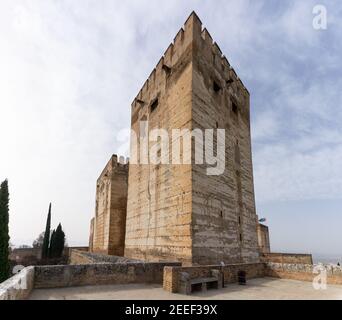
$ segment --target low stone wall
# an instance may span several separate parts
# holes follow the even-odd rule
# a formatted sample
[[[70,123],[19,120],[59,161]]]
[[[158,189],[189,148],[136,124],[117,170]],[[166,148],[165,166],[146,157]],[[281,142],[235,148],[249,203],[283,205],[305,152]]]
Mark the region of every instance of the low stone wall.
[[[152,283],[163,284],[163,270],[165,266],[179,266],[181,263],[135,263],[115,264],[103,263],[101,264],[69,265],[61,266],[39,266],[35,267],[35,288],[54,288],[75,286],[98,285],[124,284],[135,283]]]
[[[50,263],[60,264],[57,259],[46,259],[42,260],[41,254],[43,249],[39,248],[18,248],[12,250],[9,256],[9,260],[11,261],[12,265],[20,265],[29,266],[45,264],[52,264]],[[66,247],[63,252],[63,256],[60,260],[65,262],[63,264],[67,263],[67,260],[70,256],[72,251],[77,250],[75,251],[80,251],[84,252],[88,251],[89,247]]]
[[[92,264],[109,263],[113,264],[118,263],[127,263],[142,262],[142,261],[121,257],[105,255],[92,253],[89,252],[74,249],[70,250],[69,260],[69,264],[73,265]]]
[[[281,253],[262,253],[260,257],[262,262],[269,263],[267,262],[286,264],[307,264],[312,265],[313,263],[313,259],[311,254],[301,254]]]
[[[0,300],[22,300],[28,298],[28,297],[33,289],[34,285],[34,279],[35,267],[27,267],[22,270],[17,274],[11,278],[4,282],[0,284]]]
[[[335,284],[342,285],[342,267],[334,266],[330,266],[303,264],[288,264],[272,263],[270,262],[265,264],[265,275],[269,277],[297,280],[304,281],[308,281],[312,282],[316,276],[317,277],[320,272],[320,268],[325,268],[327,277],[327,284]]]
[[[264,277],[265,273],[265,265],[262,263],[255,263],[251,264],[235,264],[222,266],[214,265],[203,266],[179,267],[164,267],[164,277],[163,286],[164,290],[174,293],[179,292],[179,284],[180,274],[183,272],[189,273],[190,279],[209,277],[210,271],[214,269],[219,270],[223,273],[224,282],[225,284],[234,283],[238,281],[238,271],[245,271],[246,273],[247,279],[255,278]]]

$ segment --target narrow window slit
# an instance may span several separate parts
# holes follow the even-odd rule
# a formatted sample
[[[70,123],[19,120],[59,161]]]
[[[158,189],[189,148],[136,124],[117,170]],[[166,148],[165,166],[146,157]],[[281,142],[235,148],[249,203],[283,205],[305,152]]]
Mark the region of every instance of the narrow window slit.
[[[159,103],[158,99],[155,99],[152,103],[150,108],[152,113],[154,111],[157,109]]]

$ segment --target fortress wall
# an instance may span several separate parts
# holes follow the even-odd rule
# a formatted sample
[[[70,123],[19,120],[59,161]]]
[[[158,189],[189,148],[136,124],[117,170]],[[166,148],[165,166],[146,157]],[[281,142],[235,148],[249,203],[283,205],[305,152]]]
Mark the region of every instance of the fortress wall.
[[[255,209],[254,186],[251,147],[249,93],[230,65],[227,59],[223,56],[220,48],[213,40],[208,31],[205,29],[194,36],[193,79],[193,128],[208,129],[225,129],[225,154],[219,159],[225,162],[224,174],[208,176],[207,171],[207,165],[193,165],[192,170],[193,192],[193,263],[205,264],[228,263],[243,263],[258,262],[257,231],[257,218]],[[214,146],[216,151],[217,140],[214,139]]]
[[[191,165],[151,164],[138,164],[130,163],[126,232],[125,256],[150,261],[180,260],[191,262],[191,216],[192,210],[191,189]],[[132,129],[139,133],[139,121],[149,121],[149,129],[162,128],[168,131],[170,138],[172,134],[172,129],[192,129],[191,119],[192,91],[192,41],[195,30],[198,26],[195,17],[191,16],[176,36],[173,42],[168,48],[139,93],[132,105]],[[158,98],[158,107],[152,111],[151,106]],[[149,144],[149,147],[156,146],[157,142]]]
[[[259,248],[259,252],[262,254],[269,254],[270,252],[270,244],[269,233],[269,229],[267,226],[260,223],[258,223],[257,228],[258,242]]]
[[[251,264],[235,264],[223,266],[213,265],[208,265],[188,267],[170,266],[165,267],[164,270],[163,286],[164,290],[174,293],[179,292],[179,281],[182,273],[187,273],[190,279],[197,279],[210,277],[210,270],[220,270],[223,274],[224,283],[227,284],[234,283],[238,282],[238,271],[246,271],[246,278],[249,279],[264,277],[265,273],[265,265],[262,263],[253,263]]]
[[[19,273],[2,283],[0,283],[0,300],[24,300],[28,298],[30,294],[33,289],[34,285],[35,267],[32,266],[25,268]]]
[[[97,181],[96,198],[96,210],[91,233],[92,244],[90,247],[92,248],[92,252],[122,256],[124,252],[125,231],[126,221],[126,212],[127,194],[128,164],[120,163],[118,158],[115,154],[107,164]]]
[[[190,263],[211,264],[223,261],[227,263],[259,262],[257,239],[257,217],[255,213],[255,206],[250,132],[249,94],[243,84],[206,29],[202,30],[202,23],[194,12],[179,32],[145,83],[132,105],[132,128],[139,134],[140,121],[149,121],[150,128],[163,128],[169,132],[173,129],[218,128],[226,129],[226,150],[225,154],[226,170],[222,176],[208,176],[206,172],[207,165],[140,165],[130,164],[126,233],[125,256],[150,261],[161,261],[170,258]],[[220,88],[218,94],[213,88],[214,80]],[[158,106],[154,107],[157,98]]]
[[[177,266],[177,263],[103,263],[99,264],[74,265],[52,266],[43,266],[35,267],[34,288],[36,289],[47,288],[58,288],[78,286],[103,285],[125,284],[136,283],[151,283],[162,284],[163,274],[163,270],[165,266]]]
[[[311,254],[301,254],[281,253],[275,253],[271,252],[273,253],[263,253],[261,256],[262,261],[265,262],[277,263],[286,264],[298,264],[313,265],[313,259]]]
[[[316,265],[308,264],[304,264],[276,263],[270,262],[266,264],[265,275],[269,277],[279,278],[284,279],[289,279],[303,281],[307,281],[311,282],[318,276],[322,281],[322,275],[324,278],[324,274],[321,273],[320,268]],[[338,285],[342,285],[342,267],[336,266],[324,266],[325,270],[327,284]]]

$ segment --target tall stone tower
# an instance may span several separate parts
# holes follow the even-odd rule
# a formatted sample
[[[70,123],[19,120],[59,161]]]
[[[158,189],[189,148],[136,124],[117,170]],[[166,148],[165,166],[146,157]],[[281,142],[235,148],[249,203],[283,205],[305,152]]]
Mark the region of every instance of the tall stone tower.
[[[259,261],[257,234],[257,218],[255,208],[250,129],[250,98],[247,90],[206,29],[202,29],[202,24],[196,14],[192,13],[147,80],[132,105],[131,114],[132,129],[139,135],[144,134],[141,129],[141,121],[148,121],[149,130],[160,128],[168,130],[170,138],[172,129],[225,129],[225,154],[220,156],[225,157],[225,169],[223,174],[215,176],[207,176],[207,165],[195,164],[195,156],[193,151],[190,164],[141,164],[141,158],[138,164],[131,163],[129,169],[129,179],[125,247],[125,256],[150,261],[172,261],[176,260],[191,264],[202,264],[255,262]],[[150,148],[156,143],[150,143]],[[194,142],[191,148],[195,150]]]
[[[91,221],[89,244],[89,250],[92,252],[109,255],[123,256],[124,252],[125,233],[126,221],[127,196],[128,184],[128,166],[122,157],[120,162],[117,156],[113,155],[105,167],[97,181],[96,196],[96,203],[95,216]]]

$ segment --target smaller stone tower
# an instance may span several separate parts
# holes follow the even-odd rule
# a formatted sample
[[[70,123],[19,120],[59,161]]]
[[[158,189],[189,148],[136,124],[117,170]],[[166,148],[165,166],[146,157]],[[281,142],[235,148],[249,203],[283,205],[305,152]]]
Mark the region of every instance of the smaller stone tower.
[[[258,244],[260,253],[262,254],[266,253],[270,253],[270,244],[269,233],[269,229],[267,226],[260,223],[257,226]]]
[[[95,218],[92,219],[91,224],[89,249],[91,252],[119,256],[123,256],[125,244],[126,211],[128,183],[128,165],[123,157],[118,158],[117,155],[113,155],[101,174],[97,181],[96,198],[96,205]]]

